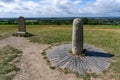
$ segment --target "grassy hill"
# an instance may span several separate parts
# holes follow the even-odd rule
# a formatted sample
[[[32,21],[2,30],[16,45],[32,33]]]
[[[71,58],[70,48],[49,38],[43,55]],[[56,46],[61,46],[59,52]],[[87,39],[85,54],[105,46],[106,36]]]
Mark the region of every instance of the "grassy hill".
[[[101,74],[97,77],[99,77],[106,80],[110,80],[114,79],[115,80],[119,80],[120,78],[120,25],[89,25],[85,25],[84,28],[84,42],[90,44],[94,45],[98,47],[102,48],[108,52],[113,54],[116,55],[112,58],[116,61],[115,62],[114,61],[109,69],[110,70],[105,71],[104,74]],[[29,38],[31,42],[46,44],[61,43],[67,42],[71,42],[72,30],[72,26],[70,25],[28,25],[27,28],[27,32],[31,33],[35,36],[33,36]],[[2,39],[11,36],[12,34],[17,32],[17,25],[0,25],[0,39]]]

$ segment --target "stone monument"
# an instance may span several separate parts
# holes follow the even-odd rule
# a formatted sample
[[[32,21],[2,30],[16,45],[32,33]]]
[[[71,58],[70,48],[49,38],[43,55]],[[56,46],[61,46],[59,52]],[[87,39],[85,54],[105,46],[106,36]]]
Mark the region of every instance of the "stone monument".
[[[83,53],[83,24],[81,19],[79,18],[75,18],[77,19],[74,19],[73,23],[73,27],[72,40],[72,53],[75,55],[79,55]]]
[[[21,34],[26,34],[26,25],[24,17],[20,16],[18,20],[18,32],[16,33]]]
[[[45,56],[50,63],[50,66],[57,68],[66,69],[69,71],[67,72],[75,72],[79,74],[80,75],[82,75],[94,73],[98,74],[107,69],[110,65],[111,57],[114,56],[104,51],[103,49],[95,47],[94,45],[84,44],[83,43],[83,24],[81,19],[80,18],[76,18],[75,20],[74,18],[73,25],[73,29],[72,40],[72,44],[69,43],[67,44],[58,45],[46,50]],[[84,53],[84,50],[86,50],[86,52]],[[84,54],[86,55],[81,55],[79,54]]]
[[[18,32],[15,34],[12,35],[14,36],[27,37],[33,36],[33,35],[27,32],[26,31],[26,25],[24,17],[20,16],[18,19]]]

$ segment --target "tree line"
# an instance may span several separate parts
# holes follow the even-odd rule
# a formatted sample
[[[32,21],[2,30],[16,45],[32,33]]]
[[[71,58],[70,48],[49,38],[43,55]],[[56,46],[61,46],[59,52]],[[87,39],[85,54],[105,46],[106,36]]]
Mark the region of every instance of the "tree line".
[[[73,21],[74,18],[26,18],[26,24],[29,25],[71,25]],[[90,25],[120,25],[120,18],[82,18],[83,22],[83,24]],[[16,25],[17,23],[17,18],[12,18],[14,19],[0,19],[0,25]]]

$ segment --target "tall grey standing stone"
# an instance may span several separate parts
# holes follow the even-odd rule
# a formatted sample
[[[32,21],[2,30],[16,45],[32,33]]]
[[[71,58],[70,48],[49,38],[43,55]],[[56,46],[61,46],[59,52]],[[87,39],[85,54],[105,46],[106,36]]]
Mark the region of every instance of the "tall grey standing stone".
[[[73,27],[72,40],[72,52],[74,55],[78,55],[82,54],[83,50],[83,24],[81,19],[79,18],[77,18],[73,20]]]
[[[25,34],[26,32],[26,25],[24,17],[20,16],[18,20],[18,33],[21,34]]]

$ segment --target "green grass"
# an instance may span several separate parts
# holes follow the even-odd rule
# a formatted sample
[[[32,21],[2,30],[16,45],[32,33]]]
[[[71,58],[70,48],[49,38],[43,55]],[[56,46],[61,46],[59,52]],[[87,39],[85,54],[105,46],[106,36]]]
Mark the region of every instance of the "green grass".
[[[1,49],[0,50],[0,80],[12,80],[15,75],[18,70],[19,72],[19,68],[16,67],[15,62],[16,61],[12,61],[17,57],[20,56],[22,52],[14,48],[9,46],[6,46]]]
[[[88,28],[101,29],[120,29],[120,25],[86,25],[83,27]]]
[[[37,34],[29,39],[33,42],[44,43],[50,44],[53,43],[59,43],[57,42],[61,43],[59,42],[69,41],[71,37],[71,31],[61,30],[53,30],[49,31],[42,31],[38,33],[40,34]]]
[[[31,33],[35,35],[29,39],[31,40],[29,41],[40,43],[50,44],[55,43],[59,43],[69,41],[71,40],[71,34],[72,36],[71,31],[72,33],[71,28],[71,26],[67,25],[69,26],[62,25],[64,26],[57,27],[54,25],[52,25],[48,26],[50,25],[42,26],[44,25],[36,27],[35,27],[33,31],[32,27],[33,29],[33,26],[29,26],[29,27],[28,31],[29,29]]]
[[[17,25],[0,25],[0,41],[2,39],[10,36],[17,31]]]
[[[90,44],[94,45],[98,47],[102,48],[108,52],[113,54],[116,55],[112,58],[116,61],[114,62],[113,62],[110,68],[102,74],[101,73],[98,77],[102,78],[104,80],[112,80],[112,79],[116,80],[120,80],[120,25],[85,25],[84,28],[84,42]],[[71,42],[72,30],[72,25],[31,25],[27,26],[27,32],[31,33],[35,36],[33,36],[29,38],[31,42],[47,44],[62,43],[67,42]],[[0,28],[0,37],[1,39],[5,37],[3,36],[8,36],[12,34],[13,33],[17,32],[17,26],[3,26],[1,27]]]

